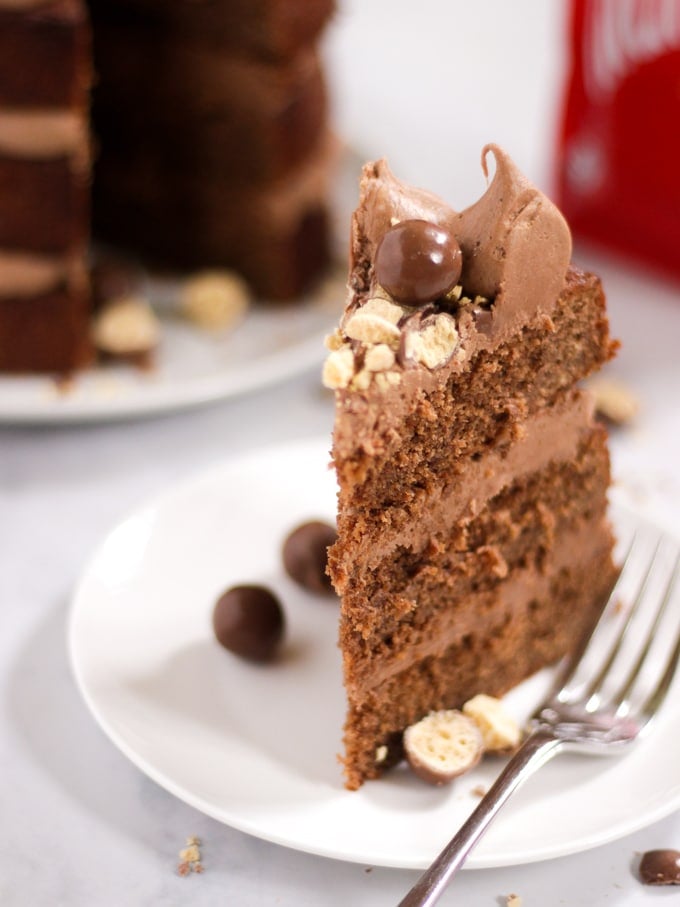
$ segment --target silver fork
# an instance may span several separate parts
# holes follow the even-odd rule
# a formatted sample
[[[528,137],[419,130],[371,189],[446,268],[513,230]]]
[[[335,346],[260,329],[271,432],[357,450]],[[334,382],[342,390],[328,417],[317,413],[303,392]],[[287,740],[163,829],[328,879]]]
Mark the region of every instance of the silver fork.
[[[535,771],[565,749],[585,754],[619,754],[627,751],[648,727],[661,705],[672,682],[680,655],[680,627],[671,631],[666,626],[673,618],[669,605],[674,600],[680,569],[680,552],[661,536],[650,547],[648,539],[636,532],[631,541],[619,577],[597,623],[564,668],[550,694],[529,722],[529,735],[465,823],[397,907],[432,907],[508,799]],[[658,643],[671,641],[664,646],[662,669],[658,668]]]

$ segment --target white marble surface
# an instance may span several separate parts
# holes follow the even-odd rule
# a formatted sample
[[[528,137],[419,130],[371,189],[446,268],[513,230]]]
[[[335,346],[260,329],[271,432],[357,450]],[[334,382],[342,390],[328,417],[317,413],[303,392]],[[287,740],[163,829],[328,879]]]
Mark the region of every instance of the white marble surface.
[[[330,432],[331,400],[320,391],[316,371],[269,390],[195,411],[152,420],[87,427],[0,429],[0,600],[5,623],[0,638],[0,903],[4,907],[122,905],[272,905],[294,907],[394,905],[415,879],[415,873],[333,862],[261,842],[209,820],[166,793],[132,767],[98,730],[77,693],[66,662],[65,629],[69,597],[84,562],[110,527],[146,498],[236,452],[252,450],[265,443]],[[549,111],[558,76],[560,15],[557,4],[481,2],[460,21],[442,11],[463,11],[464,3],[403,2],[360,4],[346,2],[328,47],[337,99],[337,116],[347,136],[371,155],[387,152],[404,177],[425,181],[457,202],[459,190],[478,191],[478,183],[457,187],[458,174],[474,174],[479,146],[490,137],[505,142],[537,181],[547,180]],[[639,507],[680,535],[680,300],[677,286],[580,249],[580,260],[599,269],[607,285],[614,329],[625,345],[610,373],[624,379],[641,397],[641,412],[634,427],[613,435],[614,474]],[[442,900],[442,904],[503,905],[503,895],[517,891],[526,905],[652,905],[678,893],[643,888],[633,875],[636,853],[653,847],[680,846],[680,815],[675,815],[630,837],[583,854],[539,864],[461,874]],[[515,59],[538,40],[537,72],[515,71],[516,80],[494,81],[470,61]],[[192,833],[202,838],[205,873],[182,878],[176,874],[177,852]],[[481,85],[474,111],[458,82]],[[436,117],[444,102],[454,110],[449,120]],[[386,16],[387,35],[380,36],[374,26]],[[406,37],[415,34],[418,40],[407,52]],[[430,88],[435,74],[442,94]]]

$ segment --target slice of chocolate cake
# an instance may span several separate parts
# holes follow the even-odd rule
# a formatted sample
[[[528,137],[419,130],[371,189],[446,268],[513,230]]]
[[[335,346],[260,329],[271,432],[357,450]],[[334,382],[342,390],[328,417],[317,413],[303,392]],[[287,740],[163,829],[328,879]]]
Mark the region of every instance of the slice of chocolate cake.
[[[592,421],[592,403],[576,384],[614,354],[600,281],[570,265],[571,239],[564,219],[550,201],[526,180],[503,151],[492,144],[483,150],[482,165],[492,153],[497,170],[483,197],[459,214],[433,195],[400,184],[383,161],[364,167],[359,206],[353,218],[349,301],[324,369],[324,382],[337,391],[333,457],[339,486],[338,541],[330,552],[330,573],[342,601],[340,637],[348,702],[344,759],[347,788],[354,789],[401,759],[403,730],[433,710],[457,708],[477,693],[499,696],[530,674],[566,654],[599,610],[613,582],[612,537],[606,516],[609,464],[604,431]]]

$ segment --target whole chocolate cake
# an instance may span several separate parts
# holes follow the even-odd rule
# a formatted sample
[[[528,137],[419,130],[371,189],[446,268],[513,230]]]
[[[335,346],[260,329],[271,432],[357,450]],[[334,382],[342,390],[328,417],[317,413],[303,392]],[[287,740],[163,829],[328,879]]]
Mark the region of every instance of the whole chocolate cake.
[[[332,455],[338,479],[338,540],[329,553],[330,574],[341,599],[340,639],[348,704],[344,762],[347,786],[353,790],[401,759],[403,730],[434,710],[458,708],[477,693],[499,696],[528,675],[566,654],[598,612],[613,583],[612,537],[606,514],[609,462],[604,431],[592,420],[592,401],[577,383],[613,355],[600,280],[573,267],[568,225],[551,202],[525,179],[502,149],[489,144],[481,156],[485,174],[487,157],[495,158],[496,173],[482,198],[459,213],[434,196],[399,183],[383,160],[365,166],[352,227],[350,297],[324,369],[324,382],[337,392]]]
[[[89,193],[91,158],[88,123],[89,93],[92,76],[90,34],[86,13],[79,0],[68,0],[39,4],[14,3],[0,0],[0,370],[60,370],[85,365],[91,354],[89,334],[90,301],[86,257],[89,240]]]
[[[304,291],[327,264],[329,253],[327,199],[336,149],[328,130],[328,103],[316,42],[334,7],[330,0],[0,0],[0,371],[67,371],[87,363],[92,354],[87,256],[93,224],[95,236],[141,256],[147,262],[175,268],[227,267],[242,273],[256,294],[271,300],[294,298]]]

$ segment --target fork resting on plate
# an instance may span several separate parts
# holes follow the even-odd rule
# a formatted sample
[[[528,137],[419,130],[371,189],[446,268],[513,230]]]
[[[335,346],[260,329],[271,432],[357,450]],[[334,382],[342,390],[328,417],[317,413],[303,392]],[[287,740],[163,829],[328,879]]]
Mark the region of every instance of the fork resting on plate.
[[[549,695],[530,720],[529,735],[476,808],[409,893],[400,902],[398,907],[432,907],[505,803],[530,775],[559,753],[568,750],[581,753],[610,755],[626,752],[648,726],[661,705],[673,681],[680,654],[680,627],[669,628],[674,616],[670,604],[675,601],[680,569],[680,552],[661,536],[651,547],[648,540],[636,533],[633,537],[617,581],[595,627],[568,662]],[[658,643],[670,641],[664,648],[664,663],[658,667]]]

